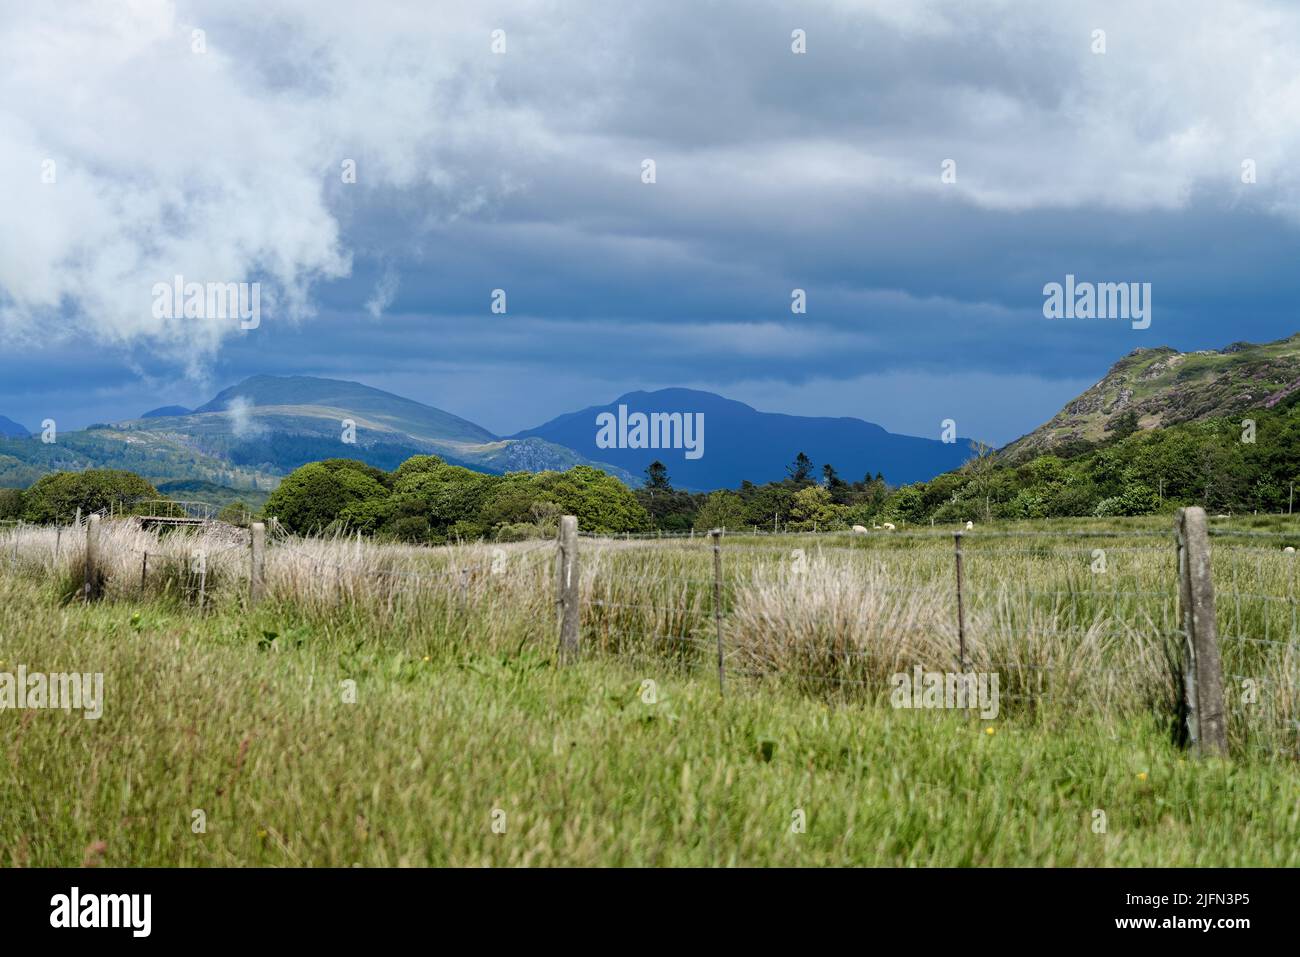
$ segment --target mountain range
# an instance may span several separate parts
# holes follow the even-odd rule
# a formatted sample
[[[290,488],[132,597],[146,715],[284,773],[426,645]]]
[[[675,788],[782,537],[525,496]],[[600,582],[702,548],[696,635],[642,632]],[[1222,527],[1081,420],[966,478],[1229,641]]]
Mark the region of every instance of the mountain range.
[[[300,464],[326,458],[350,456],[389,470],[414,454],[437,454],[452,463],[487,472],[562,470],[581,464],[596,465],[630,485],[639,485],[646,468],[655,458],[664,462],[676,487],[703,491],[782,479],[796,452],[805,452],[818,467],[831,463],[843,479],[854,480],[879,472],[893,485],[923,481],[960,466],[973,452],[968,438],[949,442],[894,434],[859,418],[806,417],[765,412],[709,392],[677,388],[625,394],[604,405],[594,405],[503,437],[452,413],[355,382],[314,377],[258,375],[227,389],[196,409],[166,405],[126,421],[61,433],[48,445],[19,424],[0,415],[0,485],[22,488],[53,469],[124,468],[177,489],[229,498],[230,490],[249,490],[255,499]],[[1120,359],[1099,382],[1069,403],[1046,423],[997,452],[1011,462],[1103,441],[1121,427],[1147,429],[1273,407],[1300,389],[1300,334],[1262,344],[1236,342],[1224,348],[1183,353],[1167,347],[1139,349]],[[673,441],[650,442],[636,432],[637,413],[659,423],[649,433]]]
[[[745,404],[712,393],[672,387],[654,392],[629,392],[610,403],[563,415],[535,428],[518,433],[518,438],[540,438],[570,448],[584,456],[601,458],[640,476],[656,458],[665,463],[675,486],[695,490],[738,487],[745,479],[758,483],[786,478],[785,468],[801,450],[818,466],[830,462],[841,477],[853,481],[880,472],[893,484],[910,484],[958,467],[972,455],[970,440],[956,437],[951,442],[894,434],[875,424],[857,418],[810,417],[761,412]],[[700,416],[704,425],[700,457],[692,458],[687,448],[602,448],[598,443],[598,418],[607,414],[617,423],[638,413]]]
[[[0,438],[0,485],[24,486],[54,469],[126,468],[154,481],[197,482],[236,489],[270,489],[288,472],[309,461],[349,456],[389,470],[413,454],[437,454],[449,462],[486,472],[562,470],[581,464],[595,465],[630,485],[640,485],[645,468],[656,458],[664,460],[678,488],[702,490],[785,478],[785,468],[801,450],[818,465],[832,462],[842,476],[854,479],[879,472],[894,484],[922,480],[957,466],[970,454],[969,441],[944,442],[889,433],[879,426],[856,418],[817,418],[766,413],[711,393],[681,389],[629,393],[605,405],[558,417],[534,429],[503,437],[452,413],[355,382],[314,377],[258,375],[227,389],[196,409],[166,405],[129,420],[59,433],[55,443],[45,444],[14,422],[12,436]],[[636,411],[701,415],[706,423],[700,458],[687,458],[684,448],[600,448],[596,443],[596,415],[621,407]]]
[[[326,458],[352,457],[389,470],[416,454],[437,454],[449,462],[487,472],[561,470],[580,464],[598,465],[630,483],[632,476],[611,465],[585,459],[572,451],[539,438],[501,439],[474,423],[433,407],[354,382],[302,376],[280,377],[259,374],[221,392],[210,401],[190,412],[181,407],[156,408],[136,419],[59,433],[55,444],[19,439],[0,440],[0,484],[23,485],[53,468],[123,467],[153,480],[198,480],[234,488],[267,489],[299,465]]]

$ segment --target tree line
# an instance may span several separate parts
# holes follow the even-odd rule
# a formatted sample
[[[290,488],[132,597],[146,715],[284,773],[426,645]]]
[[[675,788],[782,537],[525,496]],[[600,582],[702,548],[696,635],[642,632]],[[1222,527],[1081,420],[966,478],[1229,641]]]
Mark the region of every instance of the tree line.
[[[980,446],[965,465],[928,481],[895,488],[879,473],[852,480],[842,478],[831,463],[816,464],[800,451],[779,481],[708,492],[677,490],[663,462],[653,462],[636,490],[590,465],[557,471],[486,474],[449,464],[434,455],[415,455],[389,471],[353,459],[328,459],[302,466],[284,478],[261,511],[293,532],[312,533],[344,529],[393,540],[432,543],[476,539],[517,540],[551,533],[560,514],[577,514],[582,529],[605,533],[683,532],[717,527],[804,530],[893,522],[917,524],[1087,516],[1130,516],[1170,512],[1183,505],[1201,505],[1214,512],[1289,512],[1294,505],[1294,484],[1300,471],[1300,419],[1295,412],[1300,393],[1287,407],[1248,413],[1248,419],[1216,419],[1141,430],[1134,416],[1121,416],[1103,442],[1070,441],[1044,454],[992,453]],[[38,522],[70,521],[78,509],[85,513],[162,495],[142,477],[120,469],[46,474],[26,490],[0,489],[0,517]],[[223,512],[228,519],[253,511],[235,502]]]

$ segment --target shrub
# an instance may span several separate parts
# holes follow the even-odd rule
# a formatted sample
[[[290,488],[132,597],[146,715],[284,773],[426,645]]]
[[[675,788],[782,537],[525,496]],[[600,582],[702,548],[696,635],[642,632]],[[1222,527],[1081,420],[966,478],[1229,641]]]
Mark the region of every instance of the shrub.
[[[138,499],[162,498],[161,494],[146,480],[128,471],[91,469],[80,472],[54,472],[39,479],[23,496],[23,517],[29,521],[42,523],[71,521],[79,510],[86,515],[104,509],[117,509]]]
[[[219,521],[238,526],[246,526],[250,524],[252,517],[252,510],[241,501],[235,501],[221,509],[217,517]]]
[[[24,516],[24,494],[21,489],[0,489],[0,519],[18,519]]]
[[[511,523],[498,527],[496,533],[496,540],[503,543],[524,541],[530,539],[546,537],[546,532],[537,525],[526,523]]]
[[[563,472],[542,472],[532,476],[532,485],[539,490],[538,498],[551,501],[558,505],[562,513],[576,515],[581,530],[605,533],[647,530],[650,526],[649,516],[637,501],[633,492],[619,480],[593,467],[580,465]]]
[[[734,529],[743,528],[747,523],[747,514],[744,500],[737,492],[725,490],[711,492],[696,514],[695,528],[701,530],[726,527]]]
[[[431,529],[428,519],[422,516],[414,515],[408,515],[393,520],[384,527],[380,536],[415,543],[420,543],[429,541],[431,537]]]
[[[385,484],[374,477],[375,469],[358,462],[355,468],[345,465],[352,460],[332,460],[302,466],[286,477],[268,499],[264,510],[267,515],[273,516],[288,530],[299,534],[323,530],[338,520],[347,508],[369,502],[380,502],[389,496]]]

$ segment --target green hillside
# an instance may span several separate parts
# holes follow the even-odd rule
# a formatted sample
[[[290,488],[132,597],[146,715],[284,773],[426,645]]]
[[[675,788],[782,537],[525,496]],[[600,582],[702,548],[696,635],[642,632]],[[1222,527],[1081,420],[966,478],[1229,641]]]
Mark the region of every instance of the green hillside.
[[[57,442],[45,445],[38,437],[0,438],[0,487],[25,487],[51,471],[102,468],[130,470],[154,482],[197,481],[238,490],[270,490],[288,473],[305,463],[343,456],[391,470],[413,455],[435,454],[450,463],[486,472],[565,470],[577,465],[594,465],[630,484],[636,479],[621,469],[589,460],[570,449],[539,438],[503,439],[470,422],[445,411],[356,383],[322,378],[256,376],[218,394],[213,400],[187,415],[146,417],[59,434]]]
[[[1003,454],[1017,460],[1081,443],[1095,443],[1111,437],[1120,425],[1135,422],[1138,428],[1148,429],[1186,422],[1235,416],[1248,410],[1275,408],[1300,388],[1300,333],[1268,344],[1234,343],[1222,349],[1182,353],[1168,347],[1135,350],[1115,364],[1104,378],[1070,403],[1048,422],[1005,448]]]
[[[49,472],[105,468],[127,470],[143,476],[155,484],[172,479],[200,480],[227,487],[269,490],[278,482],[279,476],[239,465],[189,441],[186,435],[176,432],[134,432],[100,424],[82,431],[59,432],[56,443],[44,444],[38,436],[19,438],[0,438],[0,487],[25,488]]]
[[[1199,505],[1218,513],[1281,513],[1296,509],[1295,486],[1300,484],[1300,335],[1260,346],[1237,342],[1222,350],[1182,354],[1166,348],[1138,350],[1117,363],[1108,374],[1044,426],[994,454],[985,455],[930,481],[894,490],[881,508],[886,516],[917,523],[1075,516],[1131,516],[1171,512],[1181,505]]]
[[[408,435],[415,439],[471,446],[494,442],[497,437],[474,423],[437,408],[354,382],[303,376],[282,377],[258,375],[221,392],[213,400],[194,410],[195,414],[226,412],[242,406],[259,410],[279,409],[291,414],[295,409],[308,416],[318,412],[342,413],[360,423],[363,418],[370,428]]]
[[[260,511],[270,494],[265,490],[247,489],[234,489],[209,482],[194,480],[180,480],[160,483],[156,486],[161,493],[168,498],[179,501],[202,502],[220,508],[239,503],[246,505],[253,512]]]

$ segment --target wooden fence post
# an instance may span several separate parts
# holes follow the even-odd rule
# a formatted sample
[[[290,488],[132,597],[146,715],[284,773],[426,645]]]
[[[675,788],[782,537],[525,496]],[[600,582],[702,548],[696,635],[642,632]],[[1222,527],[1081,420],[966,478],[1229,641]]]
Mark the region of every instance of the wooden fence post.
[[[250,548],[250,575],[249,596],[250,606],[255,606],[262,600],[264,589],[264,570],[266,527],[264,522],[255,522],[251,525]]]
[[[1189,737],[1198,754],[1225,757],[1228,753],[1223,686],[1206,515],[1202,507],[1187,507],[1178,510],[1176,521],[1181,619],[1186,640],[1184,684]]]
[[[100,579],[98,567],[99,560],[100,528],[101,516],[97,514],[91,514],[88,518],[86,529],[85,577],[83,592],[86,601],[97,598],[100,590]]]
[[[717,646],[717,661],[719,686],[720,694],[725,694],[725,677],[723,637],[721,616],[722,606],[721,590],[722,586],[722,570],[720,544],[722,533],[721,529],[713,529],[710,533],[713,545],[714,572],[713,595],[713,607]]]
[[[206,592],[206,553],[201,553],[200,566],[200,575],[198,593],[198,598],[199,614],[205,614]]]
[[[964,576],[962,543],[963,535],[961,531],[954,532],[955,552],[956,596],[959,647],[959,666],[962,672],[966,671],[967,666],[965,640],[965,629],[963,591],[963,580]]]
[[[560,639],[559,654],[561,663],[569,663],[577,660],[579,649],[580,614],[579,595],[578,529],[577,517],[570,515],[561,516],[557,570],[557,599],[559,606]]]

